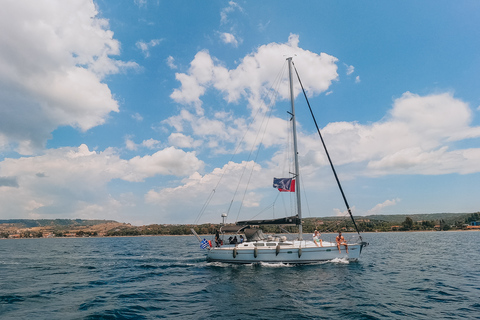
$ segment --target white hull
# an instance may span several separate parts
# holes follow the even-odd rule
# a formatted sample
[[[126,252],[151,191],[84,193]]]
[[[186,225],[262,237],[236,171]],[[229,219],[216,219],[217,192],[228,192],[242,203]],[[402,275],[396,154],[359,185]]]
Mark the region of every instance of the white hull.
[[[266,263],[305,264],[338,259],[346,259],[350,261],[355,261],[359,259],[364,244],[360,243],[352,244],[348,244],[348,254],[342,244],[340,253],[335,243],[324,242],[322,247],[318,247],[311,241],[275,242],[262,242],[250,242],[234,245],[226,245],[219,247],[209,248],[207,255],[207,261],[244,264],[249,263],[257,263],[261,262]]]

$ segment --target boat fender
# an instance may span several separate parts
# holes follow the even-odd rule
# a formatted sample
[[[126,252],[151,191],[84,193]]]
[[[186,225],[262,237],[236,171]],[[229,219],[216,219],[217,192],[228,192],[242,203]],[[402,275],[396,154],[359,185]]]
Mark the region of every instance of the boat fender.
[[[277,245],[276,248],[276,256],[279,254],[280,250],[280,245]]]
[[[233,258],[236,258],[237,254],[237,250],[236,246],[233,250]]]
[[[298,257],[300,258],[302,254],[302,250],[303,249],[299,248],[298,253]]]
[[[254,257],[257,258],[258,254],[258,249],[256,246],[254,249]]]

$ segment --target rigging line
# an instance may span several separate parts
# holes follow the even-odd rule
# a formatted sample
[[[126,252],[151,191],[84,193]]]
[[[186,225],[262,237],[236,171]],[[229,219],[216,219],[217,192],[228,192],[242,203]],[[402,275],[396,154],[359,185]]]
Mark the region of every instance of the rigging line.
[[[197,224],[207,207],[212,198],[215,193],[215,189],[213,189],[210,193],[202,207],[199,212],[196,219],[194,220],[194,224]]]
[[[225,167],[217,183],[207,199],[200,210],[194,223],[196,225],[205,212],[209,204],[222,180],[224,176],[228,170],[228,167]],[[239,149],[246,137],[248,132],[249,132],[251,127],[255,122],[255,120],[259,114],[263,109],[259,107],[247,127],[244,134],[234,150],[230,159],[229,162],[232,162]],[[287,68],[286,67],[286,63],[284,63],[283,69]],[[232,200],[232,204],[235,197],[235,194]],[[279,75],[285,73],[281,71]],[[277,74],[277,79],[280,77]],[[279,80],[275,80],[275,82],[279,81]],[[276,92],[279,90],[275,91]]]
[[[308,99],[304,88],[299,76],[298,72],[295,66],[292,61],[295,71],[301,87],[308,106],[316,127],[318,133],[325,151],[328,159],[335,178],[338,186],[341,192],[343,199],[356,230],[360,237],[361,238],[359,230],[355,221],[349,205],[338,177],[332,161],[329,154],[325,143],[322,136],[318,125],[314,115]]]
[[[286,66],[286,62],[285,62],[280,72],[278,73],[276,78],[271,87],[270,94],[270,104],[264,106],[268,108],[267,109],[264,114],[264,116],[258,130],[248,158],[249,160],[253,153],[258,140],[260,140],[250,173],[239,208],[237,214],[236,220],[237,222],[241,211],[248,189],[255,167],[256,162],[258,158],[268,125],[270,119],[273,112],[273,107],[271,107],[275,105],[276,98],[278,95],[278,89],[281,83],[282,76],[285,72]],[[242,174],[242,178],[246,170],[246,165]],[[260,139],[259,138],[263,127],[263,132]],[[238,191],[239,184],[235,193]],[[239,185],[241,181],[240,178]],[[269,97],[267,94],[267,98]]]
[[[256,162],[258,158],[261,149],[261,143],[260,143],[257,149],[257,150],[250,173],[244,192],[242,200],[239,207],[236,220],[238,221],[238,218],[246,196],[247,192],[255,167]],[[262,136],[260,140],[262,142],[265,135],[269,120],[270,120],[272,112],[273,112],[273,108],[269,108],[268,113],[268,118],[266,113],[261,125],[260,128],[263,126],[263,121],[265,121],[265,117],[267,119],[264,128]],[[256,145],[257,138],[256,137],[254,145]],[[252,151],[253,153],[253,148]]]
[[[305,191],[306,189],[304,185],[304,179],[301,179],[303,194],[303,196],[305,200],[307,208],[308,214],[309,212],[309,217],[312,217],[309,205],[306,191]]]
[[[256,215],[251,218],[245,221],[255,220],[254,219],[266,211],[274,206],[273,202],[271,205],[270,203],[270,205],[266,207],[262,210],[256,214]]]
[[[279,197],[280,193],[281,192],[278,192],[276,197],[274,201],[268,206],[263,209],[254,216],[246,221],[253,220],[261,214],[271,208],[274,208],[277,201]],[[287,216],[287,212],[285,212],[285,216]]]

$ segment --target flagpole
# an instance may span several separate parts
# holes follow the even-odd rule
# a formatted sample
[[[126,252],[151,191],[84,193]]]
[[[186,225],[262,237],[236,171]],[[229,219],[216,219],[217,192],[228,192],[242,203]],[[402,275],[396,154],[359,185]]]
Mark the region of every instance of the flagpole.
[[[300,179],[298,158],[297,141],[296,126],[296,122],[294,102],[293,82],[292,71],[292,57],[287,58],[289,69],[290,94],[292,120],[293,128],[293,139],[294,147],[295,177],[294,175],[295,181],[295,189],[297,201],[297,212],[299,220],[298,224],[299,232],[299,241],[303,240],[302,216],[301,209]]]

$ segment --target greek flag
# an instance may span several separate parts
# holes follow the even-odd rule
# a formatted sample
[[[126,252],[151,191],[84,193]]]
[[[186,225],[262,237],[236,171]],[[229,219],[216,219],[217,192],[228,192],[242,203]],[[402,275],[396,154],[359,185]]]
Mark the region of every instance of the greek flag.
[[[206,239],[204,239],[201,241],[200,248],[202,249],[206,249],[208,246],[209,245]]]

